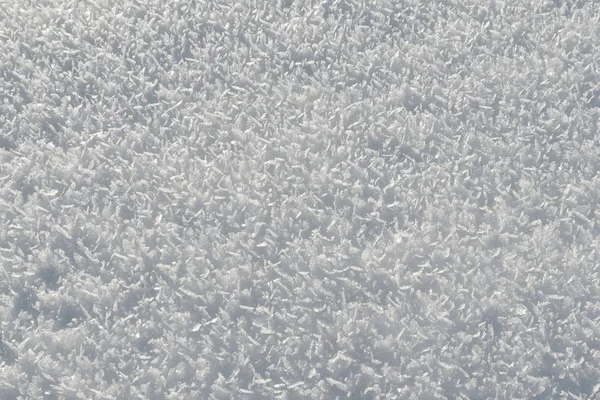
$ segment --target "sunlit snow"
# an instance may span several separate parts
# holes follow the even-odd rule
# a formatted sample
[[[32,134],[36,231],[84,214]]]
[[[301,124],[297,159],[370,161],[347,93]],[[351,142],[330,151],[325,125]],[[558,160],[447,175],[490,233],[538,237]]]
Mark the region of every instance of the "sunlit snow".
[[[444,0],[246,0],[234,1],[192,0],[3,0],[0,11],[0,399],[600,399],[600,227],[595,214],[600,203],[600,3],[593,0]]]

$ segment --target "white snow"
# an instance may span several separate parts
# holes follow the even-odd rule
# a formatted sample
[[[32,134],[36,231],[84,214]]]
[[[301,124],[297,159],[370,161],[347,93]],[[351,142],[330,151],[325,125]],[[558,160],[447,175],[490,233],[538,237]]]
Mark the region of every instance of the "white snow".
[[[7,0],[0,5],[0,399],[276,399],[438,399],[595,398],[600,391],[600,306],[599,207],[600,6],[596,0],[569,1],[243,0],[233,2],[156,0],[28,1]]]

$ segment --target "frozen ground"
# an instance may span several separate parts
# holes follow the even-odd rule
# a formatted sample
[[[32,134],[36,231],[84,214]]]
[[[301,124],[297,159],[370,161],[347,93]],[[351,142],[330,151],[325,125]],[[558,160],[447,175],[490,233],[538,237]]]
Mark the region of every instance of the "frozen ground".
[[[600,4],[596,1],[334,0],[330,1],[0,0],[0,399],[596,399],[600,388],[600,225],[597,220],[600,185]]]

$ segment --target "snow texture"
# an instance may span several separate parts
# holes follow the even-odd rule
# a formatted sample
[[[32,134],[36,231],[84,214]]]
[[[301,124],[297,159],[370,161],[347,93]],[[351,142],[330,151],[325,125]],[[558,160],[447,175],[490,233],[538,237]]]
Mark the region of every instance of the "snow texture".
[[[600,3],[594,0],[235,0],[2,0],[0,8],[0,399],[600,399],[600,227],[597,214],[600,189]]]

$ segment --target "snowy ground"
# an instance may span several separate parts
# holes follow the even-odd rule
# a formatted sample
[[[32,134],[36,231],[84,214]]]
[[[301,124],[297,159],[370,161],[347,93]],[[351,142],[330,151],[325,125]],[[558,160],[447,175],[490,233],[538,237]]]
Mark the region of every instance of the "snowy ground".
[[[204,1],[200,0],[0,0],[0,399],[504,399],[598,398],[600,375],[600,226],[595,215],[600,202],[600,4],[593,0],[443,0],[277,0]]]

